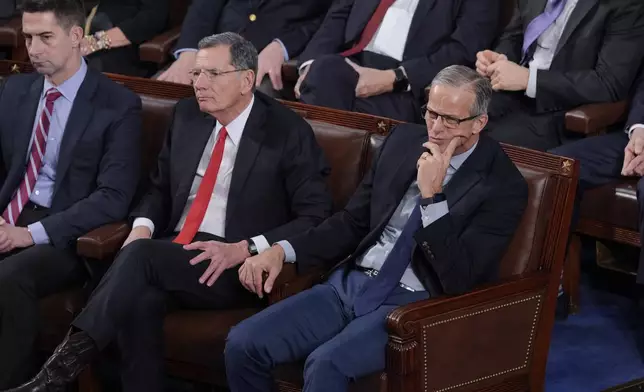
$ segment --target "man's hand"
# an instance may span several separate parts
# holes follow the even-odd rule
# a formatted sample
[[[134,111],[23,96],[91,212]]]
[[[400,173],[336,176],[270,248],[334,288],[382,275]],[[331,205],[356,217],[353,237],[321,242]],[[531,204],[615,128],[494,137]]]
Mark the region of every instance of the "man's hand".
[[[145,226],[138,226],[133,228],[123,244],[121,248],[123,248],[128,245],[132,242],[141,239],[149,239],[153,236],[149,228]]]
[[[450,141],[444,152],[441,152],[439,146],[428,141],[422,145],[431,151],[431,155],[429,152],[424,152],[419,159],[417,163],[418,172],[417,173],[417,179],[418,187],[421,193],[422,198],[426,198],[433,197],[436,193],[441,193],[444,180],[452,157],[456,148],[462,144],[461,137],[456,137]]]
[[[507,57],[503,54],[498,53],[490,50],[485,50],[477,53],[476,69],[479,74],[483,76],[490,77],[491,73],[489,70],[489,66],[499,61],[507,61]]]
[[[256,87],[259,87],[267,73],[275,90],[283,90],[282,73],[282,66],[285,62],[284,51],[280,43],[276,41],[273,41],[260,52],[258,59],[258,71],[256,81]]]
[[[158,77],[158,80],[188,85],[191,83],[189,72],[195,66],[196,52],[192,51],[185,51],[179,54],[179,58],[164,72]]]
[[[295,97],[298,99],[300,98],[300,91],[301,85],[304,80],[306,77],[311,66],[311,64],[310,64],[300,70],[300,74],[294,88]]]
[[[233,267],[243,262],[246,258],[250,256],[248,252],[248,242],[246,241],[230,244],[214,241],[209,241],[205,242],[194,242],[184,246],[184,250],[201,250],[203,252],[189,261],[191,265],[195,265],[206,260],[210,260],[209,266],[199,279],[200,284],[206,284],[211,287],[219,277],[225,270]]]
[[[522,91],[527,89],[529,77],[529,69],[507,60],[502,60],[491,64],[487,69],[491,80],[492,86],[495,91]]]
[[[644,128],[640,127],[635,128],[631,134],[630,140],[625,149],[625,156],[621,174],[625,176],[644,176]]]
[[[27,228],[14,226],[6,223],[3,218],[0,227],[0,254],[9,252],[15,249],[24,248],[34,245],[33,239]]]
[[[393,70],[381,70],[359,66],[348,59],[344,60],[359,74],[359,79],[355,91],[356,97],[363,98],[380,95],[389,92],[393,91],[393,87],[395,80],[395,74]]]
[[[244,263],[239,270],[239,278],[242,285],[248,290],[256,294],[263,299],[263,292],[270,293],[277,278],[282,270],[285,257],[284,249],[278,245],[274,245],[269,249],[258,255],[246,259]],[[264,272],[268,274],[265,282],[262,287],[263,276]]]

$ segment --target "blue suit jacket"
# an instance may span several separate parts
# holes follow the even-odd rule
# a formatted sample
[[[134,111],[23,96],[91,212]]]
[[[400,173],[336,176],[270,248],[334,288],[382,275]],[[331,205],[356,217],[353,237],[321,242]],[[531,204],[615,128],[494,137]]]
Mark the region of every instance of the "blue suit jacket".
[[[141,100],[137,95],[95,71],[89,69],[76,97],[64,133],[60,148],[56,170],[56,178],[50,214],[41,221],[53,245],[61,248],[72,246],[77,237],[105,224],[125,218],[136,189],[140,173]],[[4,211],[25,175],[27,155],[38,104],[43,87],[44,77],[35,73],[8,77],[0,92],[0,166],[0,210]]]

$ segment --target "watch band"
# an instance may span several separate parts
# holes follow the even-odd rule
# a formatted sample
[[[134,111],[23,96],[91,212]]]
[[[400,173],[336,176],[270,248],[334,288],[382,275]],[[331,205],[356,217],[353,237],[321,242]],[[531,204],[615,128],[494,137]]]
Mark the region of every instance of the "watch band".
[[[251,256],[255,256],[259,254],[258,248],[252,239],[249,239],[247,240],[248,244],[248,251]]]
[[[394,92],[401,92],[406,91],[409,85],[409,83],[406,75],[402,68],[402,67],[394,68],[395,78],[393,89]]]
[[[446,201],[446,197],[444,193],[437,193],[432,196],[433,197],[425,198],[421,199],[420,204],[420,205],[424,207],[429,205],[438,203],[444,201]]]

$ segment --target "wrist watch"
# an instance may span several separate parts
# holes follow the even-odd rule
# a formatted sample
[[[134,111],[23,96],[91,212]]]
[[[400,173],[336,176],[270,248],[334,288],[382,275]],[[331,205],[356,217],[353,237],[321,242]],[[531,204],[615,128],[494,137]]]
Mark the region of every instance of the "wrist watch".
[[[424,207],[429,205],[438,203],[446,200],[446,197],[444,193],[437,193],[432,196],[433,197],[425,198],[421,199],[420,204],[420,205]]]
[[[409,86],[409,83],[407,77],[404,72],[402,67],[399,67],[394,69],[395,77],[393,88],[393,92],[402,92],[406,91]]]
[[[256,245],[252,239],[248,239],[250,240],[247,240],[248,244],[248,251],[251,256],[255,256],[259,254],[258,250]]]

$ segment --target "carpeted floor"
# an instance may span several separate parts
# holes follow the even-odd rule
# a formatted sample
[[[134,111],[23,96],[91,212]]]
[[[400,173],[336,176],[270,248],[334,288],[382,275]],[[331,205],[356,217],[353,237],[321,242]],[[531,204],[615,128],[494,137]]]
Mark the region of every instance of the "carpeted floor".
[[[606,271],[593,271],[584,274],[581,292],[582,308],[579,314],[571,316],[565,321],[556,321],[552,337],[546,376],[546,392],[598,392],[607,388],[638,378],[644,377],[644,307],[638,305],[632,294],[632,280],[619,279],[606,283]],[[630,285],[631,289],[624,288]]]

